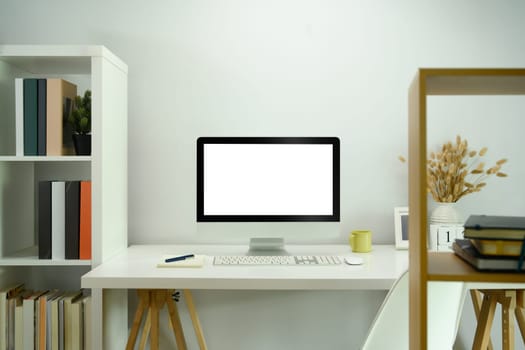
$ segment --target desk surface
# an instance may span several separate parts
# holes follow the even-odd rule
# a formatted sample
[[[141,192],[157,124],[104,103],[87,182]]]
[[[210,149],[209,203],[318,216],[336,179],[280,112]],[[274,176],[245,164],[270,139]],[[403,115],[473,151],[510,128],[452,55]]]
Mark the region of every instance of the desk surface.
[[[125,289],[156,288],[250,290],[349,290],[353,289],[370,290],[388,290],[397,278],[408,269],[408,254],[406,250],[397,250],[391,245],[374,245],[371,253],[352,253],[348,245],[287,245],[286,250],[293,255],[337,255],[341,256],[352,255],[361,256],[364,260],[363,265],[351,266],[344,264],[332,266],[214,266],[212,260],[214,255],[241,255],[247,253],[247,245],[135,245],[129,247],[122,253],[84,275],[81,281],[82,288]],[[189,254],[189,253],[206,255],[204,267],[192,268],[156,268],[163,255]]]

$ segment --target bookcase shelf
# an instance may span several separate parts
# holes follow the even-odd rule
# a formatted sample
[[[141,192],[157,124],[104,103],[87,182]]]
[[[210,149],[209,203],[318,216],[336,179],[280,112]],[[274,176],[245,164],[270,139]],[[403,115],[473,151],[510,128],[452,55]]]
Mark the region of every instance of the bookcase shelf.
[[[32,288],[55,288],[80,289],[80,277],[127,247],[127,65],[104,46],[18,45],[0,45],[0,154],[0,286],[22,281]],[[81,95],[87,89],[92,90],[92,156],[21,156],[17,150],[17,135],[21,134],[16,123],[15,78],[62,78],[78,85],[77,95]],[[38,249],[37,214],[38,182],[44,180],[90,180],[92,184],[91,203],[91,234],[92,260],[38,259]],[[94,288],[91,292],[92,298],[92,336],[94,349],[122,348],[120,338],[125,339],[125,334],[116,335],[117,343],[111,342],[110,336],[103,337],[104,314],[102,308],[103,292]],[[118,297],[114,298],[117,308],[127,311],[127,298],[122,290]],[[123,322],[120,329],[122,333],[127,332],[127,323]],[[121,312],[120,319],[127,319],[127,314]]]
[[[426,166],[427,144],[427,97],[433,95],[525,95],[525,69],[484,69],[480,68],[472,69],[449,68],[419,69],[409,88],[409,206],[410,210],[409,225],[409,257],[410,289],[409,293],[411,309],[410,314],[410,349],[427,350],[427,283],[433,281],[455,281],[509,283],[525,283],[525,274],[521,273],[479,272],[452,253],[428,253],[427,230],[428,225],[427,214]]]
[[[31,246],[33,247],[26,248],[16,252],[11,255],[0,258],[0,266],[91,266],[91,260],[63,259],[38,259],[38,246]]]
[[[0,156],[0,162],[91,162],[92,159],[91,156]]]

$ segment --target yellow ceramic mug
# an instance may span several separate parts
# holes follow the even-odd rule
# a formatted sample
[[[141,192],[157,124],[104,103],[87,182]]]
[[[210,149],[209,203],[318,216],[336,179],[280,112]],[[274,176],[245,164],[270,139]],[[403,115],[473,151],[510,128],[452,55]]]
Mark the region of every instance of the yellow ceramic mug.
[[[363,253],[370,252],[372,249],[371,239],[372,233],[370,230],[355,230],[350,233],[349,242],[353,252]]]

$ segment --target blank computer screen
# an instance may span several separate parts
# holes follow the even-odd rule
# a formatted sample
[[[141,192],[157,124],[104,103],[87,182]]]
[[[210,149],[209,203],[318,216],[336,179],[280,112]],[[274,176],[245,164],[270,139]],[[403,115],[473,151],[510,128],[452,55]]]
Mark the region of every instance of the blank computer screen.
[[[279,138],[271,137],[237,138],[199,138],[197,145],[197,221],[339,221],[339,140],[335,138]]]

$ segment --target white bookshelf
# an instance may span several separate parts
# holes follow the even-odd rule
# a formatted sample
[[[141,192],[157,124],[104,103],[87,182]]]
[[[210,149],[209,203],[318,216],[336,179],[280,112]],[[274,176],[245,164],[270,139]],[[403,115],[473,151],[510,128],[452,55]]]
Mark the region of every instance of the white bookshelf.
[[[127,65],[120,59],[103,46],[0,45],[0,276],[2,284],[20,281],[32,288],[58,288],[79,289],[81,275],[106,261],[127,247]],[[63,78],[78,85],[78,94],[82,94],[87,89],[92,89],[92,156],[20,156],[16,149],[15,78]],[[36,230],[36,192],[38,181],[54,179],[69,180],[88,179],[92,180],[92,259],[87,261],[77,260],[39,260],[37,256],[38,236]],[[124,291],[105,292],[104,301],[102,290],[92,289],[93,349],[124,348],[127,331],[127,312],[127,299]],[[119,312],[114,314],[104,313],[103,303],[109,300],[120,305],[114,305]],[[117,333],[109,335],[104,332],[105,317],[112,322],[119,321],[120,329],[113,324],[111,331]],[[51,285],[59,274],[57,286]]]

